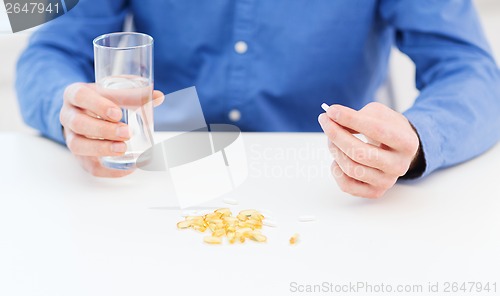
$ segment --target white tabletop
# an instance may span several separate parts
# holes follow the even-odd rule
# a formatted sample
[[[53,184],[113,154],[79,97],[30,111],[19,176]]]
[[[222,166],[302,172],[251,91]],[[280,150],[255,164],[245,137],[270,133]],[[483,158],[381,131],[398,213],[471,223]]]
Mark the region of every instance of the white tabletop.
[[[4,160],[0,175],[0,295],[297,295],[293,291],[312,285],[363,283],[375,285],[422,285],[425,293],[429,282],[440,282],[440,290],[449,282],[477,281],[483,283],[497,281],[496,293],[466,294],[462,295],[497,295],[500,291],[500,176],[498,169],[500,162],[500,145],[468,163],[437,172],[423,180],[398,184],[380,200],[370,200],[353,197],[341,192],[329,174],[331,158],[327,152],[325,137],[321,134],[280,134],[244,133],[243,137],[249,160],[249,179],[239,188],[222,198],[236,198],[240,204],[231,207],[234,211],[251,208],[268,211],[279,226],[262,230],[268,237],[268,243],[209,245],[203,243],[203,235],[190,230],[176,230],[176,223],[182,219],[166,174],[140,171],[121,179],[97,179],[84,172],[64,147],[43,138],[19,134],[0,134],[0,152]],[[316,215],[317,222],[298,222],[298,215]],[[289,246],[288,239],[294,233],[300,233],[300,242],[294,246]],[[207,207],[227,207],[221,199],[208,203]],[[376,295],[359,291],[356,295]]]

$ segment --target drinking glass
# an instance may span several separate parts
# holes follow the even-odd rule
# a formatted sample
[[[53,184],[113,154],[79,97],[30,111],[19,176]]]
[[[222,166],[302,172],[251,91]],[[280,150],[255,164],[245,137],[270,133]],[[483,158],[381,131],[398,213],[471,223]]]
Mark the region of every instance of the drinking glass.
[[[154,145],[153,133],[154,129],[153,118],[153,100],[152,95],[154,87],[153,68],[153,39],[150,35],[132,32],[123,32],[102,35],[96,38],[93,42],[94,47],[95,77],[98,93],[117,104],[122,110],[122,122],[128,125],[131,137],[126,143],[128,149],[123,156],[111,156],[101,157],[101,161],[104,166],[114,169],[127,170],[135,168],[138,157],[146,150]]]

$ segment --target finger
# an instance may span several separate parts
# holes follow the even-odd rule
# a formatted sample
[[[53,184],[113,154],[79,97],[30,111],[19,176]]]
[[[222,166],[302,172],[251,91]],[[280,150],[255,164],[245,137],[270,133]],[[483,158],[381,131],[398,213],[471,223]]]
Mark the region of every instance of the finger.
[[[354,130],[344,126],[342,127],[347,131],[352,134],[360,134],[360,132]],[[325,113],[326,117],[327,116],[329,115]]]
[[[343,172],[338,163],[334,161],[331,168],[332,174],[338,185],[342,191],[350,194],[355,196],[369,198],[377,198],[382,196],[385,192],[385,190],[378,189],[368,184],[361,182],[350,177]]]
[[[163,93],[161,91],[155,90],[154,89],[153,96],[153,106],[156,107],[160,105],[164,102],[165,97]]]
[[[346,175],[354,179],[371,185],[375,187],[387,189],[391,188],[395,183],[398,177],[388,175],[377,169],[365,166],[355,162],[346,155],[331,142],[329,144],[329,148],[333,155],[338,165]]]
[[[384,144],[392,148],[397,149],[406,143],[406,135],[398,132],[396,128],[387,121],[380,120],[379,117],[388,117],[383,115],[385,113],[396,112],[386,107],[371,108],[372,111],[357,111],[341,105],[332,105],[326,112],[331,119],[342,126],[358,132],[376,141]],[[372,112],[374,114],[368,114],[368,112]]]
[[[81,111],[73,107],[66,107],[61,115],[61,122],[64,127],[69,129],[75,133],[90,138],[111,140],[120,141],[127,141],[130,137],[129,129],[127,125],[122,123],[114,123],[92,117]]]
[[[82,83],[76,83],[67,87],[64,94],[65,101],[75,106],[88,111],[98,116],[103,119],[114,122],[120,121],[122,114],[121,109],[113,102],[97,93],[94,86],[89,86]]]
[[[398,165],[396,157],[389,151],[384,150],[370,144],[365,143],[351,134],[334,122],[326,115],[322,114],[319,119],[321,125],[325,133],[331,142],[350,158],[357,163],[370,167],[375,168],[387,173],[391,173],[394,168],[394,165]]]
[[[76,134],[71,131],[67,131],[66,136],[66,142],[68,147],[72,153],[76,155],[87,156],[119,156],[124,154],[127,149],[127,145],[123,142],[102,140],[90,139],[80,135]]]
[[[123,177],[132,173],[135,170],[115,170],[104,167],[97,157],[80,156],[76,156],[78,160],[81,164],[84,169],[92,175],[96,177],[117,178]]]

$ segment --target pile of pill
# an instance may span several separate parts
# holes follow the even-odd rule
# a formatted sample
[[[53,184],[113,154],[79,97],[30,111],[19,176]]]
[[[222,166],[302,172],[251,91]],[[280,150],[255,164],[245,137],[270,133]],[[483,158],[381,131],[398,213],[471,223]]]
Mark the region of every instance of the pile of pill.
[[[205,237],[203,242],[210,244],[221,244],[223,240],[225,236],[231,245],[236,242],[243,243],[248,239],[258,242],[267,242],[267,237],[261,233],[264,217],[261,213],[255,210],[243,210],[235,217],[232,216],[232,212],[227,208],[216,209],[213,213],[211,213],[201,216],[187,216],[184,221],[180,221],[177,225],[177,229],[186,229],[190,228],[203,233],[208,229],[211,233],[211,235]]]

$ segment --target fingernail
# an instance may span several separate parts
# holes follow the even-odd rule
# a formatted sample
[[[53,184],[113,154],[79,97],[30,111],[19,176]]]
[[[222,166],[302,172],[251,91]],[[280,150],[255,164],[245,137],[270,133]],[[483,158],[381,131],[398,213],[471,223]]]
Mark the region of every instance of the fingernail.
[[[126,152],[127,148],[127,145],[125,143],[121,142],[116,142],[111,145],[111,150],[116,153],[121,153]]]
[[[326,120],[326,115],[322,113],[322,115],[321,113],[318,117],[318,121],[320,124],[321,125],[325,124],[327,119]]]
[[[122,115],[122,111],[120,109],[116,108],[109,108],[107,112],[107,115],[110,119],[115,120],[117,121],[121,119]]]
[[[337,107],[333,106],[331,106],[328,110],[328,112],[329,116],[332,120],[337,121],[339,117],[340,111]]]
[[[119,137],[124,138],[128,138],[130,137],[129,130],[128,126],[124,125],[119,127],[116,130],[116,135]]]

